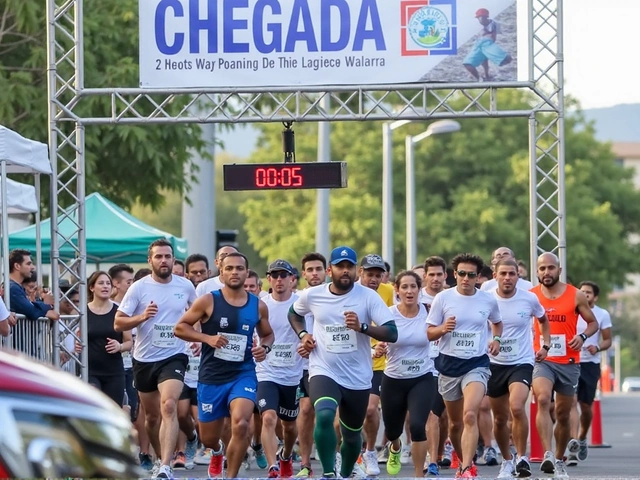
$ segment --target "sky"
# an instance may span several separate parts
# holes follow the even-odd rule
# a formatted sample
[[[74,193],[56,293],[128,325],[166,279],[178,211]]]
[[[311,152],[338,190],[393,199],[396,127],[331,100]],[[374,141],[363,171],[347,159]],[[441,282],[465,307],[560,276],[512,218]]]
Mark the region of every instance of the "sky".
[[[579,99],[584,108],[596,108],[628,103],[640,103],[640,90],[639,86],[640,68],[637,58],[638,52],[635,48],[638,44],[638,34],[640,14],[640,0],[564,0],[564,20],[565,87],[566,92]]]
[[[584,109],[608,107],[628,103],[640,103],[640,62],[631,60],[640,54],[634,47],[638,44],[638,36],[640,13],[640,0],[564,0],[564,55],[565,93],[578,99]],[[237,128],[235,132],[229,132],[221,135],[229,153],[242,157],[249,156],[254,146],[247,138],[255,140],[255,135],[243,129]],[[253,127],[244,127],[251,131]]]

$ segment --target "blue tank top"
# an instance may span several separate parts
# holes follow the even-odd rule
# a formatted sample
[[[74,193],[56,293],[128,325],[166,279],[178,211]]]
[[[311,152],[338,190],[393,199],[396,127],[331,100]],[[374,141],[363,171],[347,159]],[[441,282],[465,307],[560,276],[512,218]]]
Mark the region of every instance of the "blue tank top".
[[[229,304],[224,297],[221,290],[210,292],[213,296],[213,313],[209,320],[202,324],[202,332],[209,335],[225,334],[229,340],[229,344],[223,349],[215,349],[204,343],[202,345],[201,360],[199,372],[199,383],[214,385],[224,384],[230,382],[243,375],[249,374],[255,375],[255,363],[251,352],[254,332],[255,327],[259,320],[259,297],[249,294],[247,302],[243,307],[237,307]]]

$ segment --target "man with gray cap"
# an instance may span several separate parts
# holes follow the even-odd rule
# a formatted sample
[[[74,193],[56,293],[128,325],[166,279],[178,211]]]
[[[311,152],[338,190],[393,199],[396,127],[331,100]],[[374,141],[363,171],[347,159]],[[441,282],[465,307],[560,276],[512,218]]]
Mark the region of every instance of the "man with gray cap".
[[[297,395],[298,386],[302,377],[303,367],[302,358],[295,352],[300,341],[288,322],[288,311],[298,297],[292,293],[294,269],[290,263],[279,258],[269,265],[267,276],[272,292],[263,299],[269,311],[269,322],[274,332],[275,341],[265,361],[255,365],[258,382],[257,393],[257,403],[262,419],[261,441],[269,466],[269,477],[293,478],[293,464],[292,453],[297,437],[297,426],[296,421],[299,409],[299,401]],[[277,452],[276,424],[279,417],[282,423],[284,444],[281,450]]]
[[[376,349],[377,341],[373,338],[371,342],[373,365],[373,371],[372,384],[364,427],[366,446],[363,456],[364,470],[367,475],[380,475],[376,447],[376,442],[380,425],[380,413],[379,409],[381,384],[386,362],[385,347],[383,343],[380,348]],[[389,284],[383,282],[386,271],[385,261],[377,254],[368,254],[361,260],[359,272],[360,284],[377,292],[388,307],[393,306],[394,302],[394,288]]]
[[[397,329],[389,309],[376,293],[356,282],[357,264],[357,254],[351,247],[343,246],[334,249],[331,254],[329,273],[333,283],[320,285],[297,292],[299,297],[288,311],[289,322],[309,356],[310,397],[316,412],[316,422],[314,434],[324,478],[349,477],[360,453],[362,440],[361,432],[370,395],[372,371],[370,338],[392,343],[397,340]],[[340,451],[342,460],[340,473],[335,471],[335,455],[337,440],[333,424],[338,407],[342,440]],[[313,334],[307,333],[305,318],[308,313],[313,313]]]

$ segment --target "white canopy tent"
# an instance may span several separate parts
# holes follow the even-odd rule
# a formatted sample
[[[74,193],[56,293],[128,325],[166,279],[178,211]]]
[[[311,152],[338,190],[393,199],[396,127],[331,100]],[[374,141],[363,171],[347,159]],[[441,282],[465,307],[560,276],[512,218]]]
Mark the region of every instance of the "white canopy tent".
[[[0,209],[5,209],[5,197],[6,199],[6,207],[8,215],[15,214],[34,213],[39,213],[39,203],[36,194],[36,189],[34,186],[20,183],[7,178],[7,193],[6,197],[2,194],[2,190],[0,186]]]
[[[18,202],[22,202],[20,212],[35,212],[36,233],[37,243],[36,262],[38,266],[39,284],[41,284],[41,263],[42,265],[40,242],[40,174],[53,174],[47,144],[27,139],[0,124],[0,193],[2,210],[1,221],[3,270],[5,289],[5,302],[9,308],[9,250],[8,217],[11,208]],[[35,180],[35,187],[19,184],[8,179],[6,175],[10,173],[25,173],[34,174]],[[30,204],[30,210],[26,210],[29,188],[33,188],[34,199]],[[13,198],[12,193],[13,191],[17,196]],[[15,184],[21,187],[11,187]]]

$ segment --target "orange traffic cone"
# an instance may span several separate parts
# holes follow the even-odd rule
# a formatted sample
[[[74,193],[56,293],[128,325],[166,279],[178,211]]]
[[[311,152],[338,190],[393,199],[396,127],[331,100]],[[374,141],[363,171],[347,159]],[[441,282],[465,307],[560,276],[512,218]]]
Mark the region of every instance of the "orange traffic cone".
[[[530,407],[530,413],[529,417],[530,425],[530,461],[535,463],[542,462],[544,453],[542,445],[536,425],[537,407],[535,396],[532,396]]]
[[[588,448],[611,448],[611,445],[603,442],[603,434],[601,412],[600,392],[598,390],[596,393],[596,397],[592,406],[593,417],[592,421],[591,430],[591,443]]]

